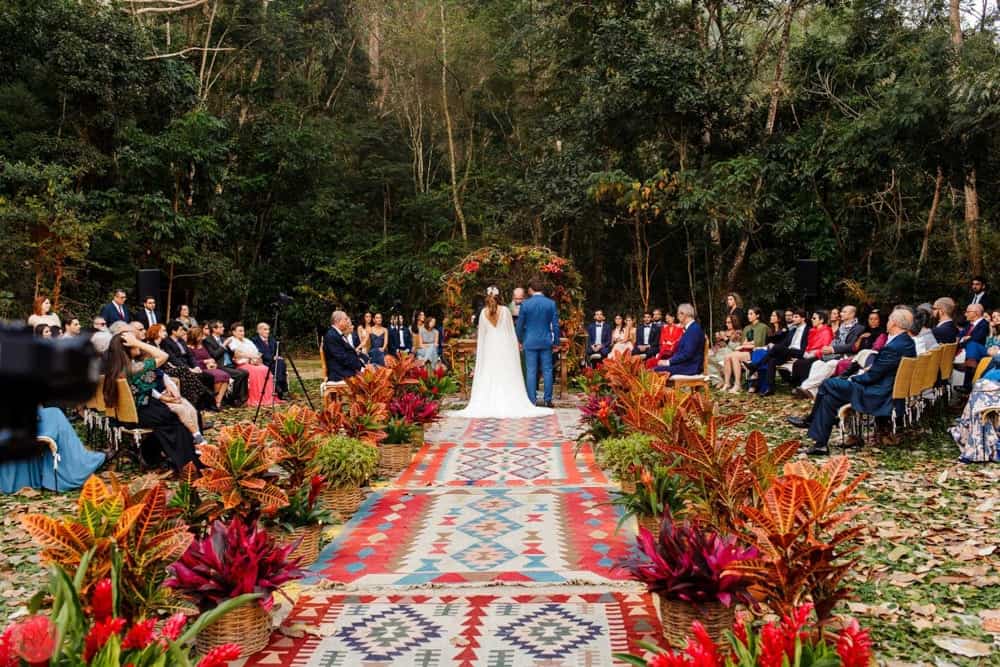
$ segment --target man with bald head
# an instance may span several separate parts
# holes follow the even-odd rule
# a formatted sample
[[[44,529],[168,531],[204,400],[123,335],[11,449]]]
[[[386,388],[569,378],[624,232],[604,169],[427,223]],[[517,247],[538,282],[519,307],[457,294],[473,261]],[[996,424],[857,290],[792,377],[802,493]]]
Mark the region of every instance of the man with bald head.
[[[350,317],[343,311],[339,310],[333,312],[331,316],[331,325],[324,337],[323,349],[327,372],[327,380],[331,382],[341,382],[359,373],[364,366],[350,338],[353,327]]]
[[[985,311],[983,305],[978,303],[970,303],[965,310],[966,325],[961,331],[958,343],[958,351],[965,351],[964,364],[965,371],[964,375],[963,390],[971,391],[973,377],[979,361],[987,354],[986,341],[989,335],[989,321],[984,317]]]
[[[821,358],[810,366],[808,377],[797,387],[793,388],[793,394],[798,397],[812,400],[822,382],[833,375],[840,359],[852,355],[854,346],[866,328],[860,323],[857,317],[857,307],[848,304],[840,308],[841,320],[833,341],[821,349]]]
[[[916,346],[908,332],[913,325],[913,314],[907,309],[897,308],[890,314],[887,325],[888,341],[877,354],[870,368],[848,379],[840,378],[829,378],[821,384],[808,419],[795,424],[808,427],[808,434],[815,444],[806,452],[810,455],[829,455],[828,443],[840,406],[849,403],[856,412],[880,417],[890,416],[893,409],[892,389],[900,362],[905,357],[916,357]]]

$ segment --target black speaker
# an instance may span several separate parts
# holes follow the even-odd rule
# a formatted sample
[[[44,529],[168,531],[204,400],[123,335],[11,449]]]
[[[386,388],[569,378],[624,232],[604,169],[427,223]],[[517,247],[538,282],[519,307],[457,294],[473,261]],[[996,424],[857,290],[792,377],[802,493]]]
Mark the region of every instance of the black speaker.
[[[819,273],[818,260],[812,259],[798,259],[797,264],[796,279],[797,295],[807,297],[814,297],[819,295]]]
[[[136,291],[134,297],[134,302],[137,307],[141,307],[141,305],[147,297],[152,296],[157,300],[157,306],[158,310],[162,310],[166,304],[162,302],[162,297],[161,293],[162,287],[162,272],[158,269],[139,269],[136,273]]]

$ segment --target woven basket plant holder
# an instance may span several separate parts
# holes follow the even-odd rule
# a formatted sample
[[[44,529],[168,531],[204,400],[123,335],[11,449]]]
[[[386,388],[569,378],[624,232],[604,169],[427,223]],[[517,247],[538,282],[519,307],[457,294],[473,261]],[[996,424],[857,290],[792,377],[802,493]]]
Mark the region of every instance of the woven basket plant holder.
[[[680,649],[684,648],[691,633],[691,626],[694,621],[700,621],[704,626],[709,636],[718,644],[725,640],[725,631],[731,629],[735,620],[735,605],[727,607],[716,601],[708,602],[697,605],[687,601],[667,599],[659,595],[661,621],[664,638],[675,648]]]
[[[298,543],[289,556],[289,560],[299,558],[301,567],[306,567],[312,564],[317,560],[320,549],[321,525],[315,524],[313,525],[296,527],[293,531],[289,532],[280,528],[272,528],[268,531],[276,543],[282,545]]]
[[[393,477],[405,469],[409,464],[412,457],[412,451],[410,443],[394,444],[383,444],[379,445],[379,455],[378,472],[379,476],[386,478]]]
[[[638,514],[637,519],[638,525],[645,528],[652,533],[654,539],[658,540],[662,523],[662,516],[654,516],[642,514]]]
[[[326,508],[331,511],[335,512],[345,521],[351,517],[358,509],[364,498],[362,490],[358,487],[328,487],[321,492],[321,500]]]
[[[262,650],[268,643],[271,633],[271,615],[256,600],[228,612],[199,633],[196,640],[196,649],[199,655],[205,655],[213,648],[230,643],[239,645],[241,649],[241,657],[246,658]]]
[[[623,493],[630,494],[635,494],[637,490],[637,482],[633,479],[624,479],[620,481],[621,489]]]
[[[417,425],[417,426],[412,433],[410,443],[413,454],[420,450],[424,444],[425,440],[425,425]]]

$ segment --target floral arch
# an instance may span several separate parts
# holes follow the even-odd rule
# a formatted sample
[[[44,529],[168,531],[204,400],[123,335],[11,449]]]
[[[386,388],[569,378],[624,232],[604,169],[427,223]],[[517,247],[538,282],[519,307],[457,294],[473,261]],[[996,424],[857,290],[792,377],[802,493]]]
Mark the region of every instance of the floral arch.
[[[472,336],[471,322],[476,304],[483,299],[487,287],[494,284],[500,289],[502,302],[509,303],[514,287],[526,287],[531,278],[541,275],[547,284],[547,293],[556,303],[559,309],[561,327],[563,336],[571,339],[582,330],[584,316],[582,278],[570,260],[561,257],[548,248],[539,246],[515,246],[509,247],[487,246],[470,253],[453,269],[443,276],[445,321],[443,325],[450,336]]]

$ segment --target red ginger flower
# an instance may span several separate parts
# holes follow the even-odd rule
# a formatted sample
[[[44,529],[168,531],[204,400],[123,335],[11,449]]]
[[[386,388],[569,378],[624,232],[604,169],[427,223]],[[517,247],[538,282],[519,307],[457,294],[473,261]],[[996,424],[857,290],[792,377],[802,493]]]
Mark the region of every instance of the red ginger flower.
[[[463,272],[467,274],[475,273],[480,267],[480,263],[475,260],[471,260],[464,263],[463,268]]]
[[[12,636],[16,628],[16,624],[10,624],[0,636],[0,667],[19,667],[19,659],[13,649],[13,645]]]
[[[691,664],[689,659],[684,653],[675,653],[672,649],[668,649],[665,653],[658,654],[647,662],[647,667],[686,667]]]
[[[782,667],[785,655],[784,638],[783,634],[776,625],[770,623],[761,628],[761,637],[760,646],[761,652],[758,661],[758,667]]]
[[[124,627],[126,621],[121,618],[112,618],[105,621],[99,621],[92,626],[85,639],[84,654],[84,661],[89,663],[92,658],[103,648],[111,636],[118,635]]]
[[[113,615],[113,597],[112,582],[110,578],[105,578],[96,583],[91,593],[91,614],[96,621],[103,621],[109,618]]]
[[[700,622],[696,621],[691,624],[693,637],[688,640],[686,652],[692,659],[692,664],[696,667],[724,667],[724,662],[713,639],[709,636],[704,626]]]
[[[137,623],[132,626],[126,634],[122,644],[123,650],[143,650],[153,643],[157,637],[155,630],[156,622],[156,618],[151,618]]]
[[[197,667],[225,667],[231,661],[238,659],[240,656],[241,650],[239,646],[235,644],[226,644],[210,650],[202,660],[198,662]]]
[[[47,616],[35,615],[27,618],[13,627],[13,631],[9,639],[10,647],[14,654],[32,666],[48,665],[49,661],[56,650],[57,636],[57,631],[53,623]]]
[[[164,624],[162,630],[162,636],[172,641],[176,641],[181,635],[187,622],[187,616],[180,612],[171,616]]]
[[[861,629],[857,621],[853,618],[839,635],[836,647],[836,651],[840,658],[842,667],[866,667],[872,662],[872,642],[867,629]]]

